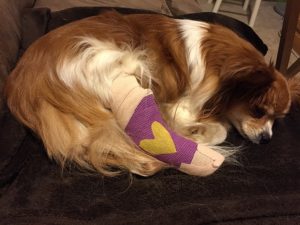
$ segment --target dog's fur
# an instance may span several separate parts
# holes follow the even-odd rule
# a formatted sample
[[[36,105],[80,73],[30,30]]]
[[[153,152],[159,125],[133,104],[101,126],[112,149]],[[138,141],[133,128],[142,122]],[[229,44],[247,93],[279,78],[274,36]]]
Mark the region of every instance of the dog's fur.
[[[17,118],[41,137],[50,156],[63,164],[66,160],[75,162],[81,166],[97,170],[106,175],[115,175],[119,171],[111,171],[111,167],[123,168],[135,173],[147,176],[167,166],[138,150],[117,123],[110,109],[110,87],[114,78],[125,74],[135,75],[143,87],[152,89],[159,105],[164,118],[175,131],[199,143],[214,145],[224,142],[231,123],[235,126],[243,136],[257,143],[270,138],[272,134],[272,125],[275,118],[283,116],[289,111],[291,99],[290,92],[286,79],[270,65],[266,64],[262,55],[250,44],[228,29],[221,26],[188,20],[178,20],[159,15],[121,15],[114,12],[84,19],[59,28],[42,37],[27,50],[8,79],[6,89],[8,105],[11,111]]]

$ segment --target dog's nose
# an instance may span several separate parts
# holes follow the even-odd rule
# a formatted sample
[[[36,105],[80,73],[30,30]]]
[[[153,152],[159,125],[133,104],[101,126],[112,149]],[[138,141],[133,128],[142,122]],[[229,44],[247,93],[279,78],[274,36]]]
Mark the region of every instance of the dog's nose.
[[[265,144],[269,143],[271,139],[271,135],[269,133],[265,132],[263,132],[260,136],[260,142],[259,143],[261,144]]]

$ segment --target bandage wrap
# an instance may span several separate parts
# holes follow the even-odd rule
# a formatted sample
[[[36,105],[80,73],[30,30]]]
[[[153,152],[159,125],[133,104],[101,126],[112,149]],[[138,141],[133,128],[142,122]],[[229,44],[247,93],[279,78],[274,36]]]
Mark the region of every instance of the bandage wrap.
[[[197,149],[197,145],[196,143],[178,135],[169,129],[168,127],[161,117],[160,112],[156,103],[153,95],[149,95],[144,97],[141,101],[133,114],[130,119],[125,129],[125,131],[132,139],[139,148],[161,161],[176,167],[179,167],[181,163],[190,164]]]

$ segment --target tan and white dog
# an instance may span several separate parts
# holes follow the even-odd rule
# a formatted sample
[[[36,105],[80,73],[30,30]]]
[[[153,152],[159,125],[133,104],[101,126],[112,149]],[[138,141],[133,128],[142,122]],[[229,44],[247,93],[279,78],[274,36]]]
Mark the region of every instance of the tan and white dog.
[[[94,169],[106,175],[115,175],[117,171],[111,171],[110,167],[118,167],[146,177],[167,166],[161,162],[137,150],[130,139],[118,125],[110,108],[112,80],[123,74],[134,74],[142,87],[152,89],[164,118],[170,127],[180,134],[197,142],[212,146],[222,143],[226,138],[228,129],[233,125],[244,137],[256,143],[266,143],[272,136],[272,127],[274,120],[287,114],[291,104],[291,93],[298,96],[300,87],[291,81],[291,92],[287,80],[273,66],[266,63],[262,54],[249,43],[230,30],[222,26],[189,20],[169,18],[161,15],[122,15],[112,11],[101,15],[88,18],[65,25],[45,35],[29,47],[8,79],[6,89],[8,105],[11,111],[18,119],[41,137],[50,157],[62,163],[72,161],[86,168]]]

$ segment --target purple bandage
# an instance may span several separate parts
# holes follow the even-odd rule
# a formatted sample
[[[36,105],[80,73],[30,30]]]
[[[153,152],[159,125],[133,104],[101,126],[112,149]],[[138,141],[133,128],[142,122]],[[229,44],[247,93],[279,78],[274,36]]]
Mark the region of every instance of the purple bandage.
[[[149,95],[144,97],[135,110],[126,127],[125,132],[129,135],[139,148],[156,158],[164,162],[173,166],[179,167],[181,163],[190,164],[197,149],[197,145],[196,143],[178,135],[169,129],[165,122],[163,120],[161,116],[153,95]],[[149,151],[150,147],[153,151]],[[152,152],[155,151],[155,154]]]

